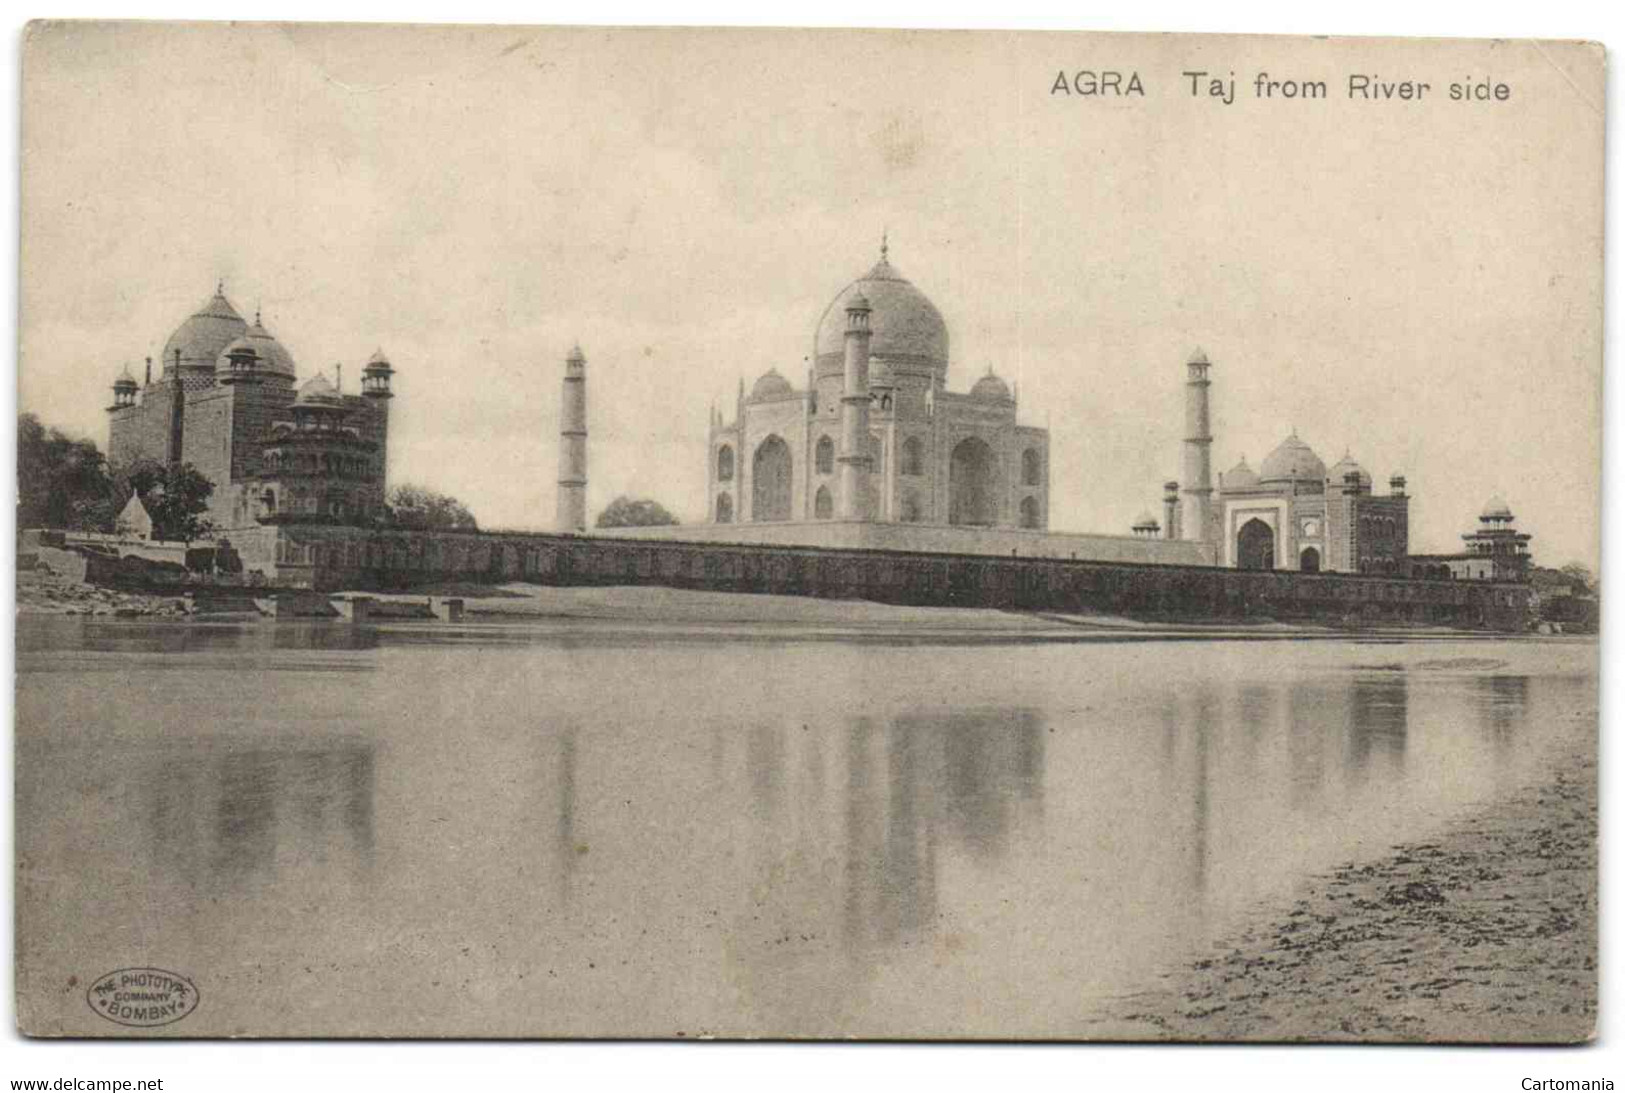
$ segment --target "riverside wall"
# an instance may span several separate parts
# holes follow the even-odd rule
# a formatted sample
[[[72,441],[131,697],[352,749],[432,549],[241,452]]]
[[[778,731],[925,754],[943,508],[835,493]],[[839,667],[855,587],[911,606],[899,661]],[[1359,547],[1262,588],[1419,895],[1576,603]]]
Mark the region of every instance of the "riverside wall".
[[[1530,587],[1524,584],[1238,570],[1196,565],[1151,564],[1102,560],[763,544],[652,540],[526,532],[378,531],[345,527],[285,526],[254,529],[231,536],[251,580],[283,588],[400,590],[439,583],[522,581],[545,585],[649,585],[717,591],[859,599],[898,604],[1000,608],[1027,611],[1094,612],[1177,619],[1273,619],[1338,622],[1407,622],[1505,630],[1523,629],[1527,625]]]

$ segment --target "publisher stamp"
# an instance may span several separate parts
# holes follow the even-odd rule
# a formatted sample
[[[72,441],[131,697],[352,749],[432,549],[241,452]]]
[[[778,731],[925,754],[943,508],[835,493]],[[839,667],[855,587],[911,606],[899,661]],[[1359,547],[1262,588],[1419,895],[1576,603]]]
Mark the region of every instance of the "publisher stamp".
[[[110,1021],[129,1027],[155,1027],[179,1022],[197,1009],[199,998],[198,988],[187,977],[163,969],[150,967],[132,967],[110,972],[95,980],[87,990],[87,1002],[96,1013]]]

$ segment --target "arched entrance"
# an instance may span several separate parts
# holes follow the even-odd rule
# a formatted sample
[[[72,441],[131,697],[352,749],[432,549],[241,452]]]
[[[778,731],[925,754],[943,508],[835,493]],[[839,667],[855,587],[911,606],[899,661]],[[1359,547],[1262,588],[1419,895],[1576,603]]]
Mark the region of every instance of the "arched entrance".
[[[755,452],[752,463],[752,499],[751,520],[756,521],[782,521],[791,519],[792,459],[789,447],[782,438],[774,435],[764,440]]]
[[[1039,525],[1039,507],[1036,498],[1029,496],[1022,500],[1020,506],[1020,523],[1023,528],[1036,529]]]
[[[733,523],[733,503],[730,494],[723,493],[718,496],[716,504],[716,522],[720,524]]]
[[[1300,554],[1300,571],[1308,573],[1319,573],[1321,568],[1321,559],[1319,550],[1314,547],[1307,547]]]
[[[958,525],[993,526],[998,515],[998,487],[997,459],[989,444],[977,437],[968,437],[954,447],[950,457],[949,480],[949,523]]]
[[[920,522],[922,518],[922,512],[920,498],[917,492],[913,490],[908,490],[903,493],[901,504],[901,522]]]
[[[831,494],[828,488],[820,485],[815,496],[815,519],[831,519],[833,515],[833,503]]]
[[[1236,546],[1237,568],[1256,570],[1274,569],[1274,530],[1262,519],[1254,518],[1247,521],[1238,532]]]

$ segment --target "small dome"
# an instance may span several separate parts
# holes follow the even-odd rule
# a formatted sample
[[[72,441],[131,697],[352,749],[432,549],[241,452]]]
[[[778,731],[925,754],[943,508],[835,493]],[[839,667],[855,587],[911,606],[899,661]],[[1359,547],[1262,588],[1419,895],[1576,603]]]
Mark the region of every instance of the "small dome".
[[[1261,466],[1259,480],[1264,483],[1307,481],[1322,483],[1326,476],[1326,469],[1322,460],[1294,432],[1266,457]]]
[[[566,358],[566,362],[573,364],[583,364],[587,361],[579,343],[574,343]],[[378,354],[381,356],[381,349]]]
[[[1148,511],[1143,511],[1135,520],[1132,526],[1134,530],[1139,530],[1155,528],[1160,526],[1157,519]]]
[[[843,360],[846,326],[846,309],[860,299],[870,306],[870,356],[906,367],[911,364],[945,374],[949,355],[949,338],[945,321],[935,305],[892,266],[884,255],[865,275],[847,285],[827,307],[816,329],[814,357],[821,375],[841,370]]]
[[[181,368],[215,368],[219,356],[226,346],[246,332],[248,326],[224,295],[222,288],[196,312],[178,327],[165,344],[162,360],[165,369],[174,368],[178,362]]]
[[[300,386],[295,402],[295,406],[320,406],[343,407],[342,397],[335,386],[323,374],[319,374]]]
[[[1498,495],[1491,498],[1486,504],[1480,515],[1481,519],[1502,519],[1509,520],[1513,518],[1513,514],[1505,500]]]
[[[1371,475],[1360,466],[1347,451],[1342,459],[1330,469],[1327,474],[1328,481],[1335,486],[1342,486],[1348,473],[1358,474],[1361,485],[1366,489],[1370,489],[1373,481]]]
[[[1203,348],[1197,347],[1192,353],[1188,359],[1187,364],[1199,364],[1208,365],[1210,362]]]
[[[1232,469],[1224,473],[1221,477],[1222,488],[1227,490],[1251,488],[1259,485],[1259,478],[1248,463],[1244,456]]]
[[[245,333],[245,337],[256,349],[263,360],[268,371],[292,378],[296,375],[294,360],[288,352],[261,324],[257,315],[255,322]]]
[[[794,390],[790,383],[775,369],[771,369],[757,380],[751,390],[750,401],[755,402],[777,400],[794,396]]]
[[[1012,401],[1011,390],[1002,379],[990,371],[976,382],[971,389],[969,396],[980,401],[1001,402]]]
[[[257,362],[256,367],[263,373],[280,376],[292,380],[296,373],[294,361],[290,354],[260,323],[257,315],[256,321],[245,329],[242,335],[223,347],[217,357],[215,366],[218,371],[230,371],[230,355],[245,350],[252,352]]]
[[[120,390],[137,388],[138,384],[131,372],[128,364],[126,361],[119,376],[115,379],[114,388]]]
[[[366,370],[374,370],[393,369],[384,352],[380,346],[366,362]],[[572,359],[579,357],[580,351],[578,346],[573,352]]]

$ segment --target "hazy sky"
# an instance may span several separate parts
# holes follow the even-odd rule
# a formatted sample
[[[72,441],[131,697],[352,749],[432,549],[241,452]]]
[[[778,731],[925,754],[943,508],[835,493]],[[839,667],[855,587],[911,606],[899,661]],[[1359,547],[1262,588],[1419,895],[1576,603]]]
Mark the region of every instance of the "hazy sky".
[[[938,304],[951,330],[950,387],[963,390],[990,366],[1020,386],[1022,418],[1052,428],[1052,528],[1121,533],[1177,470],[1184,358],[1200,344],[1214,362],[1215,467],[1259,461],[1293,428],[1330,464],[1349,449],[1379,481],[1409,476],[1413,550],[1452,550],[1491,493],[1507,497],[1542,562],[1598,561],[1602,152],[1600,63],[1581,46],[1012,34],[569,30],[56,24],[36,29],[25,49],[21,408],[105,445],[108,386],[124,362],[136,372],[221,278],[241,311],[259,307],[306,377],[342,361],[348,390],[376,345],[396,364],[390,475],[455,493],[489,526],[545,526],[553,518],[561,360],[577,338],[589,357],[590,513],[622,491],[660,499],[686,520],[703,519],[707,408],[772,366],[801,384],[816,320],[834,294],[873,263],[885,227],[895,265]],[[1137,71],[1146,96],[1108,100],[1051,94],[1058,70]],[[1357,72],[1430,81],[1422,102],[1350,102],[1345,77]],[[1329,101],[1254,100],[1252,76],[1326,80]],[[1447,85],[1488,76],[1511,87],[1507,102],[1451,103]],[[1234,104],[1191,97],[1184,69],[1238,78]]]

